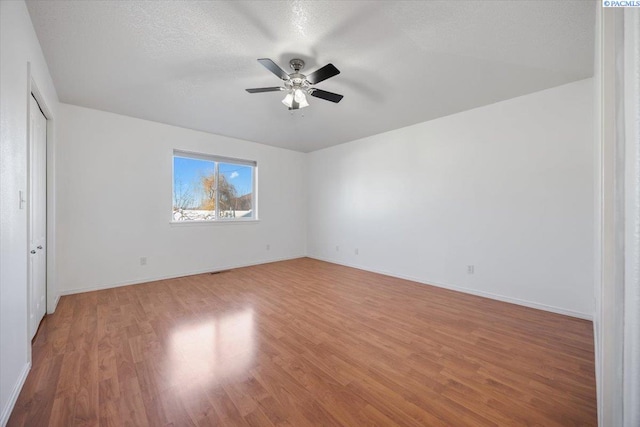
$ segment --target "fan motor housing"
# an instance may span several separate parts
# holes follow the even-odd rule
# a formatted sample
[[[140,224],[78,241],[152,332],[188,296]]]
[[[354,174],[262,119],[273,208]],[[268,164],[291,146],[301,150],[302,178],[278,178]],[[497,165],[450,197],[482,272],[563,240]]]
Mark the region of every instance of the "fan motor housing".
[[[295,73],[297,73],[304,68],[305,64],[303,60],[296,58],[290,60],[289,64],[292,69],[293,69]]]

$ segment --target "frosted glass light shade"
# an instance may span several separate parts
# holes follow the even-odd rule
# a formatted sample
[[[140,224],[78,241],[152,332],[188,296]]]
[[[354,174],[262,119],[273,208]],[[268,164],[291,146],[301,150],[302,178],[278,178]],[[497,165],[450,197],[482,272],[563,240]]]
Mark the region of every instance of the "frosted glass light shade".
[[[281,102],[286,106],[290,108],[292,107],[293,97],[293,95],[290,91]]]
[[[294,93],[294,97],[295,101],[299,104],[299,108],[303,108],[309,106],[305,95],[303,91],[298,89]]]
[[[287,94],[281,102],[289,108],[293,108],[292,107],[294,100],[299,104],[298,108],[304,108],[310,105],[309,104],[303,91],[299,89],[295,89]]]

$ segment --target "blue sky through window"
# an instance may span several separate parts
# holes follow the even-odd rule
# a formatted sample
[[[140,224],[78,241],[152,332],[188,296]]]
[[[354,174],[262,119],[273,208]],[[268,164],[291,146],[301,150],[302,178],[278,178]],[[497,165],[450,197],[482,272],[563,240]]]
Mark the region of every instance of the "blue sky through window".
[[[229,183],[233,184],[237,192],[237,196],[241,196],[252,192],[252,167],[250,166],[224,163],[219,163],[219,171],[220,175],[224,175]]]
[[[212,161],[174,156],[174,186],[185,186],[185,188],[199,188],[201,185],[201,178],[213,174],[215,169],[214,162]],[[253,183],[251,166],[223,163],[219,163],[219,173],[225,176],[228,182],[234,185],[237,191],[237,196],[241,196],[252,192],[252,185]]]

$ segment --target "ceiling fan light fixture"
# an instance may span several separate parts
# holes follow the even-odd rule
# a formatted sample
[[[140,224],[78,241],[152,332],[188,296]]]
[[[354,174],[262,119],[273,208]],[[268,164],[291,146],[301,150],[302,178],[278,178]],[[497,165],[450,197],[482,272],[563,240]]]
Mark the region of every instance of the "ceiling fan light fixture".
[[[294,91],[294,97],[295,101],[299,104],[299,108],[309,107],[309,104],[306,98],[304,91],[300,89],[298,89]]]
[[[330,63],[322,67],[309,75],[302,74],[301,71],[305,65],[303,60],[295,58],[289,61],[289,63],[294,72],[289,74],[281,68],[269,58],[261,58],[257,60],[266,68],[282,80],[282,86],[276,87],[252,88],[245,90],[250,93],[256,93],[278,91],[286,91],[286,96],[281,102],[291,110],[295,110],[309,106],[307,95],[328,101],[338,103],[343,97],[342,95],[318,89],[312,86],[327,79],[340,74],[340,72],[334,65]]]
[[[304,91],[300,89],[291,89],[282,101],[283,104],[289,108],[293,108],[294,102],[298,104],[297,109],[304,108],[310,106],[306,98]]]
[[[289,92],[282,101],[283,104],[289,108],[292,108],[293,96],[292,92]]]

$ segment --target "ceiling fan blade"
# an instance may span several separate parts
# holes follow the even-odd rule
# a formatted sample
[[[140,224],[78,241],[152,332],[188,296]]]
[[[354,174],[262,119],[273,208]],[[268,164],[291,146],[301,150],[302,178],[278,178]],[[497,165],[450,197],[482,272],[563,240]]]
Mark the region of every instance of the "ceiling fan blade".
[[[264,88],[254,88],[246,89],[247,92],[252,93],[272,92],[285,90],[285,88],[281,87],[266,87]]]
[[[257,60],[270,71],[281,79],[284,80],[289,80],[289,75],[281,68],[274,62],[268,58],[262,58]]]
[[[341,72],[332,64],[330,63],[308,75],[306,80],[313,85],[339,74]]]
[[[313,88],[313,89],[309,90],[309,94],[312,96],[316,97],[336,103],[340,102],[342,100],[343,96],[344,95],[337,94],[335,93],[322,90]]]

